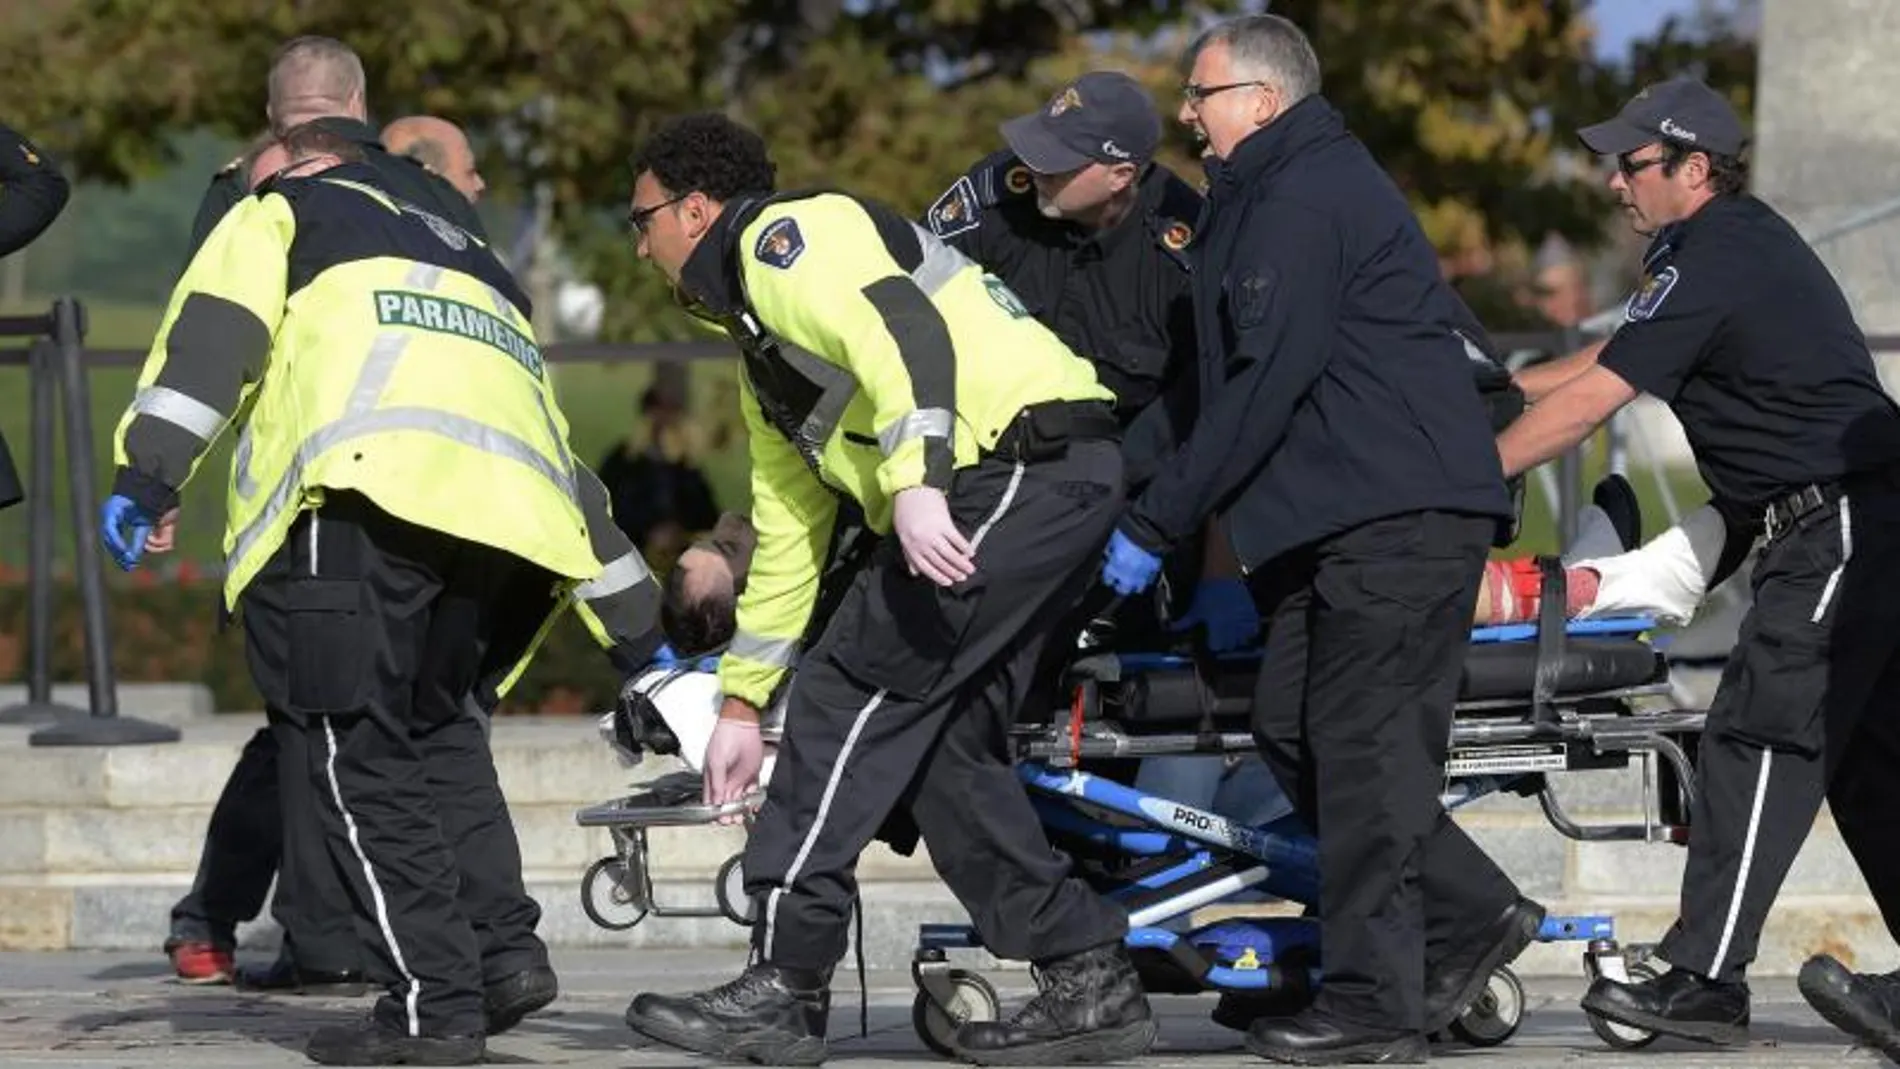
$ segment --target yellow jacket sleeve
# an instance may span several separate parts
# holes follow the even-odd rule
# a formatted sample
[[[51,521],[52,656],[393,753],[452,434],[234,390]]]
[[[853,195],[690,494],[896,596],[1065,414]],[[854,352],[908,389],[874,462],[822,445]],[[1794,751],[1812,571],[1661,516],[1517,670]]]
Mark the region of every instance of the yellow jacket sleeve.
[[[742,271],[749,300],[765,325],[781,337],[851,371],[874,406],[874,422],[884,459],[878,470],[879,486],[887,496],[920,484],[947,490],[954,466],[956,356],[949,328],[933,301],[893,257],[871,216],[853,199],[833,193],[768,207],[748,227],[751,243],[741,247]]]
[[[798,644],[809,623],[817,597],[818,583],[836,520],[837,502],[831,491],[821,484],[789,441],[767,423],[747,379],[741,375],[741,404],[748,432],[751,467],[752,521],[758,537],[743,594],[738,599],[735,636],[718,669],[723,693],[763,709],[783,676],[795,663]]]
[[[224,428],[236,421],[264,374],[287,297],[288,256],[296,224],[290,204],[283,196],[267,195],[240,201],[214,228],[179,280],[140,375],[135,396],[116,428],[113,454],[119,469],[113,488],[156,514],[175,505],[178,491],[195,473],[199,462]]]

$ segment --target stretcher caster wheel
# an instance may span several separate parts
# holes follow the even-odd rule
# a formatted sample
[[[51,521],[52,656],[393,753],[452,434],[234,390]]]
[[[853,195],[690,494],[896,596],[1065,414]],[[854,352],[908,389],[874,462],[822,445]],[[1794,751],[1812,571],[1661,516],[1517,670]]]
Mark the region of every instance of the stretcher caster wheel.
[[[1526,1003],[1525,993],[1521,981],[1508,967],[1499,967],[1490,976],[1486,986],[1465,1010],[1446,1027],[1453,1038],[1473,1047],[1490,1047],[1502,1044],[1513,1036],[1521,1024]]]
[[[959,1026],[967,1022],[997,1020],[1000,1014],[1000,999],[993,985],[981,975],[967,970],[953,969],[942,975],[952,990],[947,1003],[939,1003],[928,991],[920,990],[913,1003],[912,1022],[917,1035],[930,1050],[945,1057],[956,1057],[952,1042]]]
[[[1593,1032],[1608,1046],[1617,1050],[1635,1050],[1648,1046],[1658,1038],[1659,1033],[1648,1029],[1618,1023],[1586,1011],[1586,1017]],[[1645,963],[1628,967],[1629,983],[1640,983],[1658,978],[1660,974],[1654,967]]]
[[[754,922],[753,910],[754,904],[744,891],[743,854],[735,854],[722,863],[716,877],[715,892],[719,909],[726,918],[743,927],[750,927]]]
[[[639,888],[634,885],[637,875],[629,871],[625,862],[617,857],[603,857],[591,865],[583,879],[582,902],[584,912],[593,923],[606,930],[615,931],[630,930],[640,923],[648,913],[650,907],[642,899]]]

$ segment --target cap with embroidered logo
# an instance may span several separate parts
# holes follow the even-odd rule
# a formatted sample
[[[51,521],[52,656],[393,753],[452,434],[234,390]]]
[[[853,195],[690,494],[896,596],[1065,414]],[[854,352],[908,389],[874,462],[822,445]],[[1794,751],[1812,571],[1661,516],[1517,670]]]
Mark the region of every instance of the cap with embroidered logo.
[[[1060,90],[1040,110],[1002,123],[1001,132],[1012,151],[1032,170],[1046,175],[1075,171],[1090,163],[1144,163],[1153,156],[1161,136],[1161,122],[1149,93],[1130,76],[1113,70],[1087,73]]]
[[[1650,85],[1642,90],[1612,119],[1581,129],[1577,134],[1584,145],[1598,155],[1621,155],[1658,141],[1726,156],[1740,155],[1749,140],[1735,111],[1721,95],[1693,78],[1681,77]]]

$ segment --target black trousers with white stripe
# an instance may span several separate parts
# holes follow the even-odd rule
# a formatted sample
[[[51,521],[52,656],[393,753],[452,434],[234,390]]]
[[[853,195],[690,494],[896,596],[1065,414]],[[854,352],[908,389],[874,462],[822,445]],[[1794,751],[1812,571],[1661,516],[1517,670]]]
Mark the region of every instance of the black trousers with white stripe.
[[[484,724],[471,697],[498,666],[511,664],[546,613],[552,576],[504,553],[399,521],[357,494],[332,494],[321,510],[304,514],[242,599],[251,667],[262,695],[307,742],[308,762],[301,772],[317,799],[316,813],[330,862],[349,891],[370,974],[389,989],[375,1011],[387,1025],[412,1036],[482,1033],[484,985],[547,961],[546,948],[534,933],[541,912],[523,886],[518,842],[496,775]]]
[[[1003,958],[1044,962],[1120,939],[1128,928],[1125,912],[1070,875],[1070,862],[1050,846],[1006,752],[1006,734],[1030,686],[1044,643],[1092,581],[1122,502],[1122,457],[1112,441],[1080,441],[1058,459],[1018,466],[993,458],[957,473],[948,501],[959,528],[978,542],[976,576],[948,590],[909,572],[896,537],[887,538],[845,595],[823,634],[803,658],[789,692],[783,740],[765,803],[748,840],[743,869],[761,920],[752,931],[761,960],[792,967],[828,971],[845,953],[858,857],[894,807],[908,807],[941,877],[964,906],[988,949]]]
[[[1829,506],[1810,514],[1763,545],[1752,579],[1754,599],[1716,693],[1696,759],[1696,789],[1679,917],[1658,950],[1670,964],[1725,981],[1741,980],[1752,959],[1768,912],[1825,799],[1891,930],[1900,936],[1900,856],[1892,848],[1892,829],[1900,819],[1900,581],[1900,484],[1877,478],[1850,478]]]

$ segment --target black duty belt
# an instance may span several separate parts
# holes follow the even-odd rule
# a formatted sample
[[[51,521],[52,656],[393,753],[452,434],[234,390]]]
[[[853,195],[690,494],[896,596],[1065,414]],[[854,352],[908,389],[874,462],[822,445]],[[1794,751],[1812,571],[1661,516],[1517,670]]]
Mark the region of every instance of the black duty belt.
[[[1835,507],[1844,495],[1882,490],[1900,490],[1900,467],[1889,467],[1849,474],[1838,480],[1809,484],[1769,502],[1764,512],[1765,534],[1772,540],[1793,527],[1806,517],[1820,511]]]
[[[992,451],[993,455],[1024,463],[1052,460],[1064,456],[1070,442],[1082,440],[1120,440],[1121,426],[1109,404],[1104,401],[1054,401],[1028,406],[1019,411],[999,437]]]

